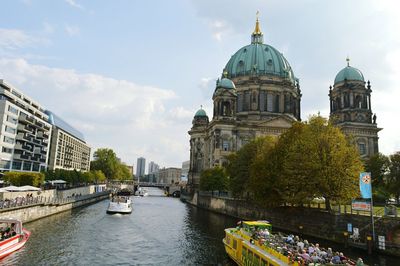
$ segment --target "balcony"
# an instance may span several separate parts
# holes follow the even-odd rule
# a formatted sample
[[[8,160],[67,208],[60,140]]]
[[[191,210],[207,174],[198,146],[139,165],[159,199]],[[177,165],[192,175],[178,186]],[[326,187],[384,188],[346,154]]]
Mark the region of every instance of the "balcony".
[[[21,113],[19,117],[19,121],[22,123],[28,124],[26,123],[33,124],[34,124],[34,118],[30,117],[29,117],[25,114]]]
[[[31,132],[26,126],[22,124],[18,124],[17,129],[19,131],[27,132]]]
[[[23,145],[20,143],[16,143],[14,147],[15,150],[22,150],[23,149]]]

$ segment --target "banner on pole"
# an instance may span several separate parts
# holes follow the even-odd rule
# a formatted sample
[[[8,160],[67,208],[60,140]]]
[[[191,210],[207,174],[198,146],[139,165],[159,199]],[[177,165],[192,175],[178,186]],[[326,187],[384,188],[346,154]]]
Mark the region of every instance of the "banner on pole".
[[[372,196],[371,177],[371,173],[366,172],[362,172],[361,174],[360,172],[360,177],[359,182],[361,195],[363,199],[371,198]]]

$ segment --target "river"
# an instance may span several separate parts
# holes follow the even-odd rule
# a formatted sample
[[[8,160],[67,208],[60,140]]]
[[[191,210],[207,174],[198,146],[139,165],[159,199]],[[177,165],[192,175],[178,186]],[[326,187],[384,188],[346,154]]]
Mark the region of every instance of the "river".
[[[237,219],[204,210],[182,203],[179,199],[163,197],[161,191],[156,189],[149,189],[150,197],[133,197],[133,212],[129,215],[110,215],[106,214],[108,199],[92,205],[76,209],[26,224],[25,227],[33,233],[25,247],[0,261],[0,265],[207,265],[234,265],[225,254],[222,239],[224,234],[222,229],[236,225]],[[383,257],[373,257],[363,259],[371,265],[399,265],[397,258]],[[344,251],[348,255],[358,256],[360,254],[350,251]]]

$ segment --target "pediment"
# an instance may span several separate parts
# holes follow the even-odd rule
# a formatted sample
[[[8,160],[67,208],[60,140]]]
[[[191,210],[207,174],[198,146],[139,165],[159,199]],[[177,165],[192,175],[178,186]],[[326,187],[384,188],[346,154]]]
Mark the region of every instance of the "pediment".
[[[258,125],[260,127],[266,127],[285,128],[290,128],[295,120],[292,118],[285,116],[281,116],[273,118],[272,118],[268,120],[260,122]]]

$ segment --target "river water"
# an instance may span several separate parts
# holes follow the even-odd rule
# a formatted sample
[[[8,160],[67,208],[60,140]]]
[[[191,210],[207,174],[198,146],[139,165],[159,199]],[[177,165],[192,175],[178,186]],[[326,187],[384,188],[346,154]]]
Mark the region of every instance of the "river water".
[[[222,242],[224,228],[235,226],[237,219],[207,211],[182,203],[179,199],[162,197],[162,191],[155,189],[150,189],[150,197],[133,197],[133,212],[129,215],[110,215],[106,214],[108,199],[92,205],[66,212],[26,224],[25,227],[33,233],[25,247],[0,261],[0,265],[211,265],[234,265],[225,254]],[[400,260],[388,257],[363,258],[370,265],[400,265]],[[352,251],[344,251],[346,255],[360,256]]]

